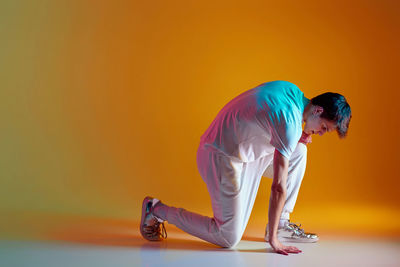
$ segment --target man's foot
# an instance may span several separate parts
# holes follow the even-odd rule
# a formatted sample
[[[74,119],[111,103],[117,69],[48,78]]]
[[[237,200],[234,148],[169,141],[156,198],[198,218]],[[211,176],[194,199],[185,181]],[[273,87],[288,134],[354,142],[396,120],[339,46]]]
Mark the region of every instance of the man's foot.
[[[142,207],[142,213],[140,227],[140,232],[144,238],[150,241],[161,241],[167,238],[167,235],[164,224],[164,220],[158,217],[153,214],[153,209],[155,205],[159,202],[159,200],[151,197],[147,197],[143,200]]]
[[[301,224],[299,226],[295,224],[288,221],[282,228],[278,228],[278,240],[282,242],[287,242],[308,243],[313,243],[318,241],[319,239],[317,234],[304,232],[304,230],[300,228]],[[265,241],[269,241],[268,232],[268,226],[267,224],[265,235]]]

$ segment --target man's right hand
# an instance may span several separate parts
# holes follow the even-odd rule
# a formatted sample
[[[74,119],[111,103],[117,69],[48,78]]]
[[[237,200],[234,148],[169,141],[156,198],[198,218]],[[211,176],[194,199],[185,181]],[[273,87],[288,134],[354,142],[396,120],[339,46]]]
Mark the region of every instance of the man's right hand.
[[[302,135],[299,141],[299,142],[304,144],[307,145],[310,143],[312,143],[312,139],[311,135],[306,134],[303,130]]]
[[[269,243],[276,253],[285,255],[289,255],[289,253],[294,253],[296,254],[302,252],[301,250],[296,247],[292,246],[285,246],[276,238],[275,238],[271,240],[270,239]]]

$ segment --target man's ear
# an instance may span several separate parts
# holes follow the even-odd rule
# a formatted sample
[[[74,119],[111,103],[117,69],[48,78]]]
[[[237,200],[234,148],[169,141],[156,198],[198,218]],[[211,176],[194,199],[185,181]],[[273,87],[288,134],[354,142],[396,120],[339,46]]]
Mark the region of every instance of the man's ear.
[[[314,106],[313,113],[313,115],[320,115],[322,114],[324,110],[323,107],[319,106]]]

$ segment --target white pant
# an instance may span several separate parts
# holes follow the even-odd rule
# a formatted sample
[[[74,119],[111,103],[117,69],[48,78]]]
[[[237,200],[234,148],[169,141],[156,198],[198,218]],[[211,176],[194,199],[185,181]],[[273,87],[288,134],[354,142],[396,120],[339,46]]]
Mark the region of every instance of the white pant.
[[[200,146],[197,153],[197,159],[198,169],[207,186],[211,199],[214,217],[212,218],[193,213],[180,208],[169,207],[165,219],[179,228],[195,236],[207,241],[223,247],[234,247],[240,240],[248,222],[262,176],[266,176],[272,178],[273,153],[254,161],[245,163],[233,160],[218,152],[212,151]],[[284,219],[289,219],[289,215],[293,210],[304,174],[306,166],[307,147],[299,142],[289,161],[289,166],[287,184],[287,195],[281,218]]]

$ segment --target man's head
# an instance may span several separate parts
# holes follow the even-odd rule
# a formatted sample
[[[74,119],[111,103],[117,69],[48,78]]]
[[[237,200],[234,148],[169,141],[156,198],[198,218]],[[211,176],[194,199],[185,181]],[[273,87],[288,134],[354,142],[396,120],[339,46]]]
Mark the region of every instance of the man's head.
[[[336,130],[340,138],[344,138],[347,134],[351,117],[352,119],[351,109],[344,96],[336,93],[327,92],[312,98],[310,103],[306,108],[304,112],[303,118],[305,122],[304,132],[310,135],[315,134],[323,135],[326,132]]]

